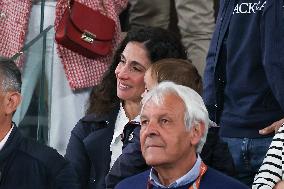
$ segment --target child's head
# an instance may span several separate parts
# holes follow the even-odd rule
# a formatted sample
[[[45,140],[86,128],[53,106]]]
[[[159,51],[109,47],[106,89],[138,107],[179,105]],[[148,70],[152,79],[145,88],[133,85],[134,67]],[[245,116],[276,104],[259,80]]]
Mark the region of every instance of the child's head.
[[[163,81],[171,81],[176,83],[177,84],[183,85],[191,88],[197,92],[201,95],[202,91],[202,79],[198,72],[196,68],[190,61],[181,59],[167,58],[168,59],[163,59],[158,61],[151,65],[151,66],[146,72],[144,78],[146,90],[150,90],[154,87],[159,83]]]

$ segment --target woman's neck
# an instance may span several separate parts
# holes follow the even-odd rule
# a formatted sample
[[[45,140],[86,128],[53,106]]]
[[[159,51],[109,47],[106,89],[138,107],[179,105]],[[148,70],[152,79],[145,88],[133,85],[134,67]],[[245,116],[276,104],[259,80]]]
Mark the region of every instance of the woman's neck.
[[[123,106],[124,110],[126,114],[130,121],[131,120],[132,120],[139,115],[141,107],[141,106],[140,102],[126,101],[124,101]]]

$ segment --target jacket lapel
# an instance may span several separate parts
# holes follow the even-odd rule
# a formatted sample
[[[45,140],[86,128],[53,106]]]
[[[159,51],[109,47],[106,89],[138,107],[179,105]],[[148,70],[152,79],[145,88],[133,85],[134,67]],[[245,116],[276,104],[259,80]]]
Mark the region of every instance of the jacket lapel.
[[[18,132],[20,131],[18,131],[16,126],[14,126],[12,131],[8,139],[3,148],[0,152],[0,166],[2,165],[3,161],[5,161],[8,156],[9,158],[9,156],[17,147],[22,138],[21,134]]]
[[[13,163],[14,160],[16,156],[17,151],[16,148],[18,148],[19,144],[23,138],[17,129],[17,128],[18,127],[14,126],[12,131],[8,139],[3,148],[0,152],[0,185],[5,184],[7,176],[8,176],[8,171]]]
[[[93,130],[88,137],[86,137],[83,141],[90,160],[91,163],[92,161],[92,168],[90,169],[94,169],[95,174],[95,178],[96,182],[101,183],[105,181],[98,181],[98,179],[100,180],[104,179],[105,175],[109,172],[110,167],[111,155],[110,146],[114,132],[114,128],[117,115],[119,110],[119,106],[114,109],[114,110],[111,114],[103,116],[97,117],[93,117],[93,120],[87,120],[91,122],[90,123]]]

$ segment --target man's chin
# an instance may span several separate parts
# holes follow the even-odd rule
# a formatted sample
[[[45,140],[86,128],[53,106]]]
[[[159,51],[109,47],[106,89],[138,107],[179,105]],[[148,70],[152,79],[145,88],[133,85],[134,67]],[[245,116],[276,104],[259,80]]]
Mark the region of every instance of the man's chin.
[[[154,167],[158,167],[164,164],[164,162],[160,160],[160,159],[156,157],[157,158],[151,158],[145,159],[146,163],[151,166]]]

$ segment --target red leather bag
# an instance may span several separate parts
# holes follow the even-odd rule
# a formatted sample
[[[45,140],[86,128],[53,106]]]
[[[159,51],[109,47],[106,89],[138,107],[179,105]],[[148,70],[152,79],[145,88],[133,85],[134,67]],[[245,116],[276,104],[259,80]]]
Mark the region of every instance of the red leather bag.
[[[62,18],[59,23],[57,30],[55,34],[55,39],[59,45],[60,44],[65,47],[86,57],[91,58],[97,58],[95,57],[106,55],[111,52],[112,44],[112,40],[114,36],[115,30],[115,22],[111,19],[97,10],[94,10],[81,3],[71,0],[69,3],[69,7],[66,9]]]

